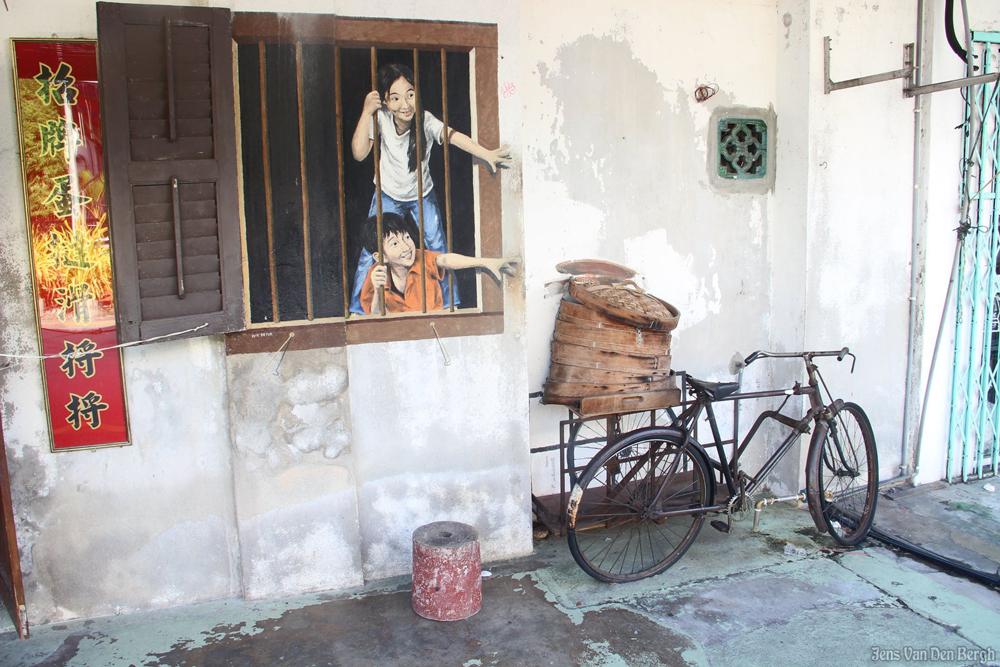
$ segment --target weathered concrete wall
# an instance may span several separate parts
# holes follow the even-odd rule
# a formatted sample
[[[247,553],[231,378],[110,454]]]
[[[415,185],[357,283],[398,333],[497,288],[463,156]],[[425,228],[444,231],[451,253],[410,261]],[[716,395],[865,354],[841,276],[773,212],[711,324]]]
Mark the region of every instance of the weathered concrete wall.
[[[434,342],[371,345],[362,350],[323,350],[287,353],[277,376],[261,373],[270,355],[227,357],[220,337],[156,344],[126,351],[125,362],[134,445],[121,449],[50,455],[38,363],[24,361],[0,375],[0,392],[31,623],[241,595],[259,597],[357,585],[368,578],[407,572],[410,532],[421,524],[443,518],[465,520],[480,528],[485,559],[512,557],[530,552],[523,281],[507,282],[505,334],[467,340],[447,339],[454,365],[439,373],[440,355]],[[12,95],[0,97],[0,224],[0,351],[35,355],[36,347]],[[518,79],[518,2],[481,3],[304,0],[283,3],[280,10],[496,23],[500,28],[500,84]],[[10,2],[0,21],[0,42],[12,37],[96,37],[95,6],[93,0]],[[503,174],[504,253],[523,254],[519,166]],[[501,98],[501,137],[520,154],[521,101]],[[275,11],[273,2],[203,2],[242,11]],[[12,90],[9,51],[0,58],[0,89]],[[385,410],[386,387],[392,387],[396,397]]]
[[[836,350],[847,344],[858,357],[856,372],[850,376],[850,364],[824,363],[825,377],[838,396],[860,403],[869,414],[879,446],[881,477],[888,479],[898,473],[903,417],[903,390],[905,386],[912,198],[913,101],[902,97],[902,84],[898,81],[823,94],[823,36],[832,37],[831,76],[835,81],[901,68],[903,44],[913,41],[916,30],[915,10],[906,4],[868,3],[861,0],[843,3],[813,1],[811,11],[809,94],[809,212],[807,226],[805,347]]]
[[[342,349],[287,352],[280,361],[271,353],[230,356],[226,361],[229,380],[233,467],[245,595],[255,598],[272,597],[301,591],[352,587],[363,583],[352,451],[352,440],[346,352]]]
[[[682,315],[674,340],[672,365],[702,377],[726,379],[729,359],[735,351],[769,347],[770,260],[768,242],[775,203],[773,194],[722,194],[710,186],[708,167],[712,112],[723,107],[772,107],[776,98],[776,31],[774,2],[683,1],[667,3],[533,3],[523,5],[522,55],[527,93],[525,120],[525,217],[532,222],[526,229],[529,328],[529,389],[539,390],[547,373],[550,339],[559,297],[547,297],[544,283],[557,277],[553,265],[568,258],[601,257],[630,266],[645,276],[648,290],[679,307]],[[558,421],[567,413],[562,407],[531,405],[531,440],[533,447],[558,443]],[[533,481],[539,489],[557,489],[558,460],[536,455]],[[714,81],[720,92],[703,104],[695,101],[694,88]],[[775,131],[780,142],[785,128],[779,111]],[[779,184],[785,167],[776,165]]]
[[[479,530],[482,556],[487,561],[531,552],[525,394],[523,371],[508,364],[523,354],[522,345],[511,336],[504,336],[499,346],[489,337],[444,340],[452,363],[446,367],[435,340],[385,345],[362,345],[349,347],[352,404],[355,423],[355,457],[365,579],[375,579],[409,572],[413,528],[438,520],[455,520],[475,526]],[[370,397],[365,401],[355,401],[355,396]]]

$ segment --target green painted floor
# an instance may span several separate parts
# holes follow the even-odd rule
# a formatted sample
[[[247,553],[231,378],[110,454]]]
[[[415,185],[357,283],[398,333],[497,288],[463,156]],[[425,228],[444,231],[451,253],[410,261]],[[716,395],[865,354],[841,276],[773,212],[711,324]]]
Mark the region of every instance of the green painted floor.
[[[1000,592],[945,573],[874,543],[850,553],[837,550],[827,536],[817,534],[807,511],[783,504],[766,509],[759,534],[752,533],[749,518],[727,535],[707,526],[684,558],[662,575],[632,584],[609,585],[592,580],[575,565],[562,538],[537,541],[534,555],[523,560],[488,565],[482,612],[463,622],[437,623],[417,617],[409,607],[408,578],[348,593],[315,594],[270,601],[225,600],[175,609],[33,627],[31,639],[19,642],[10,630],[0,636],[0,666],[217,666],[452,665],[465,667],[495,665],[589,665],[608,667],[672,665],[854,665],[867,664],[1000,665]]]

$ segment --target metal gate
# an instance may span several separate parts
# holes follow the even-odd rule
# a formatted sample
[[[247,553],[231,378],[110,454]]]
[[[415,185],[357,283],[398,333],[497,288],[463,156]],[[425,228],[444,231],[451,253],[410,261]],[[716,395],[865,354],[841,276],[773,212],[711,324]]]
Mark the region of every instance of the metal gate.
[[[969,87],[965,110],[962,198],[968,198],[968,218],[962,221],[959,233],[962,245],[959,256],[955,339],[947,475],[948,480],[967,480],[996,475],[1000,448],[1000,375],[997,368],[1000,354],[1000,207],[997,200],[1000,187],[1000,113],[998,109],[998,82]],[[980,75],[996,72],[1000,66],[1000,32],[973,32],[973,44]]]

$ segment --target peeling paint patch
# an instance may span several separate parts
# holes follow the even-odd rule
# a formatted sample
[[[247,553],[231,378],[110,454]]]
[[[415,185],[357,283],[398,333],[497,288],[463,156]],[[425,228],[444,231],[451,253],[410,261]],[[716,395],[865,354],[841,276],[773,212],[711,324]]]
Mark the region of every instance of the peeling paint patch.
[[[704,274],[707,267],[695,266],[694,254],[681,255],[670,245],[667,229],[654,229],[642,235],[624,241],[626,265],[647,267],[645,275],[648,286],[660,285],[669,286],[669,291],[653,291],[665,295],[682,313],[678,331],[682,331],[702,321],[711,314],[718,315],[721,309],[722,295],[718,273]]]
[[[264,464],[273,469],[293,466],[305,460],[333,461],[350,450],[351,436],[347,391],[348,381],[345,353],[342,349],[287,352],[277,374],[261,372],[272,355],[266,354],[234,356],[227,359],[233,444],[244,456],[243,462],[252,469]]]
[[[635,192],[635,212],[657,206],[666,197],[662,183],[671,177],[671,161],[665,158],[691,135],[674,134],[667,119],[675,113],[669,102],[671,95],[659,81],[657,75],[635,56],[628,41],[611,36],[599,37],[587,35],[561,47],[551,68],[544,63],[538,64],[541,83],[550,90],[556,101],[551,130],[553,144],[544,162],[550,179],[565,184],[570,198],[606,212],[613,218],[630,212],[631,207],[622,210],[621,197]]]

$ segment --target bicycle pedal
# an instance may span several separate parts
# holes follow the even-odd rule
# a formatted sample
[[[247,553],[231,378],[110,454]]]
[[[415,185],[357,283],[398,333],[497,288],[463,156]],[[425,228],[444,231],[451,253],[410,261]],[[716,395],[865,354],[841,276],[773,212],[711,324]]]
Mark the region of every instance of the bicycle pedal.
[[[730,533],[730,527],[728,523],[720,520],[712,520],[710,523],[711,526],[717,530],[723,533]]]

